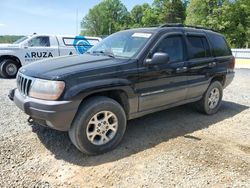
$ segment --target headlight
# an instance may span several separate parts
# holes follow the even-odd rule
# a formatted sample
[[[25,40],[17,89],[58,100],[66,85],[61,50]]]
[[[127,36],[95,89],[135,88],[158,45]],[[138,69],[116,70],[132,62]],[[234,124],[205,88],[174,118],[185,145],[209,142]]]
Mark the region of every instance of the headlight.
[[[35,80],[29,92],[29,96],[35,98],[47,100],[56,100],[60,97],[63,92],[65,87],[65,83],[62,81],[52,81],[39,79],[35,79]]]

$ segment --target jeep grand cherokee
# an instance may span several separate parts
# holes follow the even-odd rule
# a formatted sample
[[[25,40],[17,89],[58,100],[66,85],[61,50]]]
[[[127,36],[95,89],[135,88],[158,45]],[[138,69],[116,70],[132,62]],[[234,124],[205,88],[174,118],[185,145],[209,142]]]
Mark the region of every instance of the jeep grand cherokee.
[[[186,26],[178,25],[167,25],[157,28],[147,28],[126,30],[111,35],[91,49],[84,55],[80,56],[76,55],[51,59],[25,66],[20,69],[17,76],[17,89],[10,91],[10,97],[18,107],[31,117],[33,121],[39,124],[63,131],[68,131],[71,141],[81,151],[88,154],[98,154],[106,152],[116,147],[121,141],[125,132],[127,121],[147,114],[188,103],[194,103],[198,110],[209,115],[216,113],[221,105],[223,90],[232,80],[234,76],[234,65],[235,61],[230,49],[224,37],[220,34],[204,28]]]

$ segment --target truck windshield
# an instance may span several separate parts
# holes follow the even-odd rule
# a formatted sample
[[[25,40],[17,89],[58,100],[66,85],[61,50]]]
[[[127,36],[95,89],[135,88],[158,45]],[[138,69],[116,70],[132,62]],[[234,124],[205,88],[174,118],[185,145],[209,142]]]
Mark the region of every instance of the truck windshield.
[[[88,53],[93,54],[107,55],[108,56],[115,57],[130,58],[137,54],[139,52],[149,39],[151,37],[152,33],[143,32],[127,31],[122,31],[124,32],[119,32],[112,35],[108,37],[89,50]]]
[[[21,38],[14,42],[13,44],[19,44],[29,38],[25,36]]]

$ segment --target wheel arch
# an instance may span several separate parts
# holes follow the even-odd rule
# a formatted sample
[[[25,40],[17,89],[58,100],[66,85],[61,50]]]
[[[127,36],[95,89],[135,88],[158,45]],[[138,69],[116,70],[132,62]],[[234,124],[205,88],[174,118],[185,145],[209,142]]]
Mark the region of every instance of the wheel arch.
[[[215,81],[219,81],[222,85],[223,87],[225,84],[225,82],[226,76],[223,74],[219,75],[216,75],[212,78],[210,83],[213,83]]]
[[[11,55],[3,55],[1,56],[0,57],[0,62],[6,59],[11,59],[17,62],[18,63],[18,67],[19,69],[22,65],[20,60],[17,56]]]
[[[83,104],[84,106],[84,102],[89,99],[94,97],[101,96],[107,97],[112,99],[119,103],[123,108],[127,117],[128,117],[131,110],[131,104],[128,93],[123,89],[119,88],[112,88],[108,89],[100,90],[92,92],[85,94],[87,93],[80,93],[77,97],[81,99],[81,102],[78,108],[79,109]]]

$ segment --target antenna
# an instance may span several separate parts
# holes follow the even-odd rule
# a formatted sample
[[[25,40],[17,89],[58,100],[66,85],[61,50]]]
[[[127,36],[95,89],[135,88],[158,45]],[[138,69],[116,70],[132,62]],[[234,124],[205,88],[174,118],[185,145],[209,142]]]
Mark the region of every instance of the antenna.
[[[78,30],[78,23],[79,25],[78,20],[78,7],[76,10],[76,36],[79,35]]]

